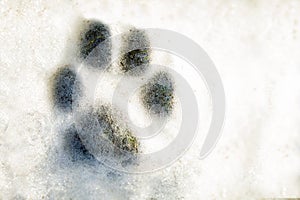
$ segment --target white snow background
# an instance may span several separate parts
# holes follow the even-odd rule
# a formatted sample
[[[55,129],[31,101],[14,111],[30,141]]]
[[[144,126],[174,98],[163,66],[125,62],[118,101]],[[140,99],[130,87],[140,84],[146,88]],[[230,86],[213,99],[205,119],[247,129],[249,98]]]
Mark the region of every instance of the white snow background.
[[[43,1],[37,0],[0,0],[0,188],[0,199],[251,199],[289,197],[300,197],[300,30],[300,1],[294,0],[213,0],[209,1],[195,0],[176,1],[172,0],[157,1],[139,0],[110,1],[106,0]],[[49,97],[49,77],[63,64],[67,64],[66,52],[72,48],[73,37],[77,34],[74,28],[81,17],[98,19],[112,27],[112,31],[117,33],[127,26],[135,26],[139,28],[163,28],[179,32],[194,40],[206,51],[217,67],[225,87],[226,99],[226,118],[221,138],[212,153],[203,160],[199,159],[201,146],[209,124],[211,112],[210,98],[202,80],[194,76],[187,65],[171,55],[158,54],[154,56],[154,61],[172,67],[188,77],[198,99],[201,123],[198,136],[191,147],[179,161],[161,171],[139,175],[114,173],[102,166],[94,167],[83,165],[74,165],[65,161],[61,154],[60,135],[55,124],[62,119],[54,115]],[[167,136],[144,144],[146,151],[153,151],[171,138],[178,120],[179,112],[173,116],[164,132]],[[130,117],[140,119],[138,109],[131,104],[133,111]],[[108,87],[99,88],[99,96],[109,90]]]

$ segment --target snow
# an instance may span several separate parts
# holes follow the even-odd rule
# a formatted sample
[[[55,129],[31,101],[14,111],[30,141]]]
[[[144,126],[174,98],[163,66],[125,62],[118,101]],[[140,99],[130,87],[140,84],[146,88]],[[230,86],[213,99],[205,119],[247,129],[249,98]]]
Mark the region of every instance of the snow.
[[[29,199],[172,199],[240,199],[294,197],[300,197],[300,141],[299,128],[300,86],[299,82],[300,68],[300,2],[295,0],[250,0],[206,1],[198,0],[176,1],[167,0],[163,1],[130,0],[120,1],[97,0],[51,1],[15,1],[1,0],[0,5],[0,149],[0,199],[24,198]],[[74,38],[78,34],[76,26],[81,18],[94,18],[111,25],[113,33],[121,33],[128,25],[140,28],[163,28],[176,31],[189,37],[203,47],[215,64],[223,81],[226,95],[226,118],[221,138],[212,152],[207,158],[200,160],[199,156],[204,137],[210,123],[211,109],[209,94],[201,78],[196,76],[191,70],[186,70],[189,66],[173,56],[160,53],[154,54],[154,61],[172,67],[188,78],[195,91],[199,106],[201,121],[198,136],[184,156],[172,165],[159,171],[142,174],[129,174],[115,171],[98,163],[73,163],[64,157],[61,130],[70,125],[70,119],[53,112],[49,95],[50,87],[49,79],[58,68],[72,60],[71,56],[75,45]],[[145,141],[145,151],[154,151],[153,144],[160,148],[168,139],[172,138],[180,112],[176,111],[165,130],[160,142]],[[120,77],[107,75],[112,84],[108,84],[96,95],[110,95],[110,89]],[[131,113],[129,118],[138,118],[139,114]],[[147,117],[143,117],[137,123],[147,122]]]

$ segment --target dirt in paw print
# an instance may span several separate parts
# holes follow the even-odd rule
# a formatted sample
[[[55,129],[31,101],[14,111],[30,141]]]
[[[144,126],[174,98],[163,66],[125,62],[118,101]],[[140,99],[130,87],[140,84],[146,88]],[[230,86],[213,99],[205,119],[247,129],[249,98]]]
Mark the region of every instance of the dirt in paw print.
[[[123,48],[122,51],[124,52],[122,56],[120,64],[121,70],[122,72],[131,74],[132,75],[137,74],[135,75],[140,75],[147,70],[148,66],[149,68],[151,53],[150,48],[145,47],[150,46],[150,42],[145,32],[137,29],[131,29],[124,39],[128,42],[124,42]],[[141,49],[140,46],[145,46]]]

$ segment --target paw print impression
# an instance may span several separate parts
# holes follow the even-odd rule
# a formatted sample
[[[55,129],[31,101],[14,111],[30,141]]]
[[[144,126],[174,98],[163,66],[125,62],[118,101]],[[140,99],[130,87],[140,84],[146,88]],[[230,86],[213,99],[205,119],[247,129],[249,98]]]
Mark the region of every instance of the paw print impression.
[[[145,84],[142,88],[141,96],[143,104],[147,110],[149,110],[151,114],[158,115],[168,115],[172,113],[174,102],[174,85],[173,81],[171,77],[168,73],[161,71],[154,75],[154,77],[149,80],[147,84]]]
[[[103,68],[111,63],[111,58],[112,44],[110,39],[111,33],[109,26],[106,25],[99,21],[95,20],[84,20],[81,26],[81,31],[79,39],[79,56],[82,61],[86,62],[91,66],[99,69]]]
[[[52,80],[51,94],[53,103],[54,103],[55,108],[63,112],[71,112],[72,108],[72,107],[76,102],[77,104],[82,93],[82,88],[81,82],[78,77],[75,71],[72,67],[68,65],[58,69],[56,73],[53,75]]]
[[[74,107],[80,107],[80,113],[76,115],[76,119],[71,119],[72,123],[67,123],[59,126],[65,126],[60,128],[63,140],[64,149],[65,153],[72,162],[102,162],[104,157],[115,162],[119,162],[122,166],[131,164],[131,165],[139,163],[138,154],[143,152],[137,133],[126,123],[128,119],[124,119],[122,112],[117,106],[102,100],[98,103],[92,105],[88,105],[82,100],[85,95],[82,77],[76,67],[81,63],[68,63],[70,64],[58,68],[51,78],[51,96],[53,109],[58,116],[57,117],[69,119],[74,112]],[[151,42],[145,31],[135,28],[131,28],[122,38],[122,43],[118,51],[120,55],[119,59],[116,64],[119,69],[118,76],[127,76],[128,79],[140,77],[145,79],[146,83],[140,86],[140,92],[138,97],[146,112],[155,117],[159,116],[166,118],[171,115],[174,108],[174,99],[175,85],[171,74],[163,70],[150,74],[152,53],[150,48]],[[78,48],[78,54],[74,55],[76,60],[91,66],[101,74],[106,67],[111,65],[113,46],[111,38],[112,34],[110,26],[94,19],[92,20],[84,20],[81,24],[77,48]],[[104,72],[114,76],[114,72],[108,70]],[[85,70],[93,70],[88,68]]]
[[[131,29],[128,34],[124,39],[124,40],[128,42],[125,43],[121,52],[123,55],[121,59],[120,65],[122,73],[123,72],[132,75],[137,74],[135,75],[140,75],[145,72],[150,62],[150,56],[151,52],[149,48],[138,48],[138,46],[150,46],[150,42],[145,32],[137,29]]]

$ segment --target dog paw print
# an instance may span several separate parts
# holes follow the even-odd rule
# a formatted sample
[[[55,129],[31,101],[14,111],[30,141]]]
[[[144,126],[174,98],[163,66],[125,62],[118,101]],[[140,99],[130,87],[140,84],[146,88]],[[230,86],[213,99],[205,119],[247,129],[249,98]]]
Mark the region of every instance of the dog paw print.
[[[86,88],[84,86],[83,81],[76,67],[77,63],[71,63],[58,69],[53,75],[51,79],[51,95],[54,111],[55,113],[66,118],[70,115],[74,117],[75,108],[80,107],[85,107],[76,113],[76,119],[71,125],[67,125],[62,132],[64,140],[64,148],[69,157],[72,162],[92,160],[104,161],[98,158],[105,156],[108,160],[113,159],[120,161],[122,165],[132,164],[138,162],[137,155],[142,152],[137,134],[127,124],[117,106],[107,103],[101,103],[94,105],[82,106]],[[151,48],[135,48],[141,44],[144,46],[151,46],[151,42],[145,31],[136,28],[132,28],[122,37],[117,64],[118,70],[122,76],[128,76],[128,78],[143,77],[148,80],[144,85],[140,86],[140,93],[139,97],[145,110],[153,116],[162,116],[166,118],[172,113],[174,105],[174,82],[170,73],[164,71],[159,71],[147,78],[148,69],[151,67]],[[108,70],[112,62],[113,45],[111,40],[112,34],[109,26],[97,20],[84,20],[80,28],[80,33],[78,36],[77,52],[76,56],[79,61],[94,69],[87,68],[86,70],[97,70],[101,74],[104,70],[108,73],[114,73]]]

